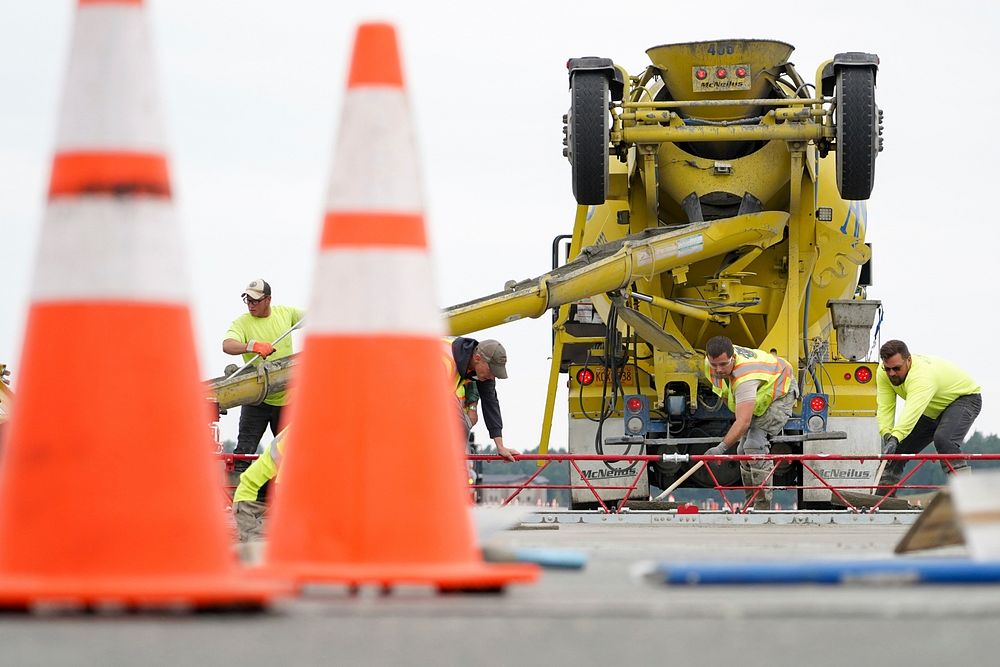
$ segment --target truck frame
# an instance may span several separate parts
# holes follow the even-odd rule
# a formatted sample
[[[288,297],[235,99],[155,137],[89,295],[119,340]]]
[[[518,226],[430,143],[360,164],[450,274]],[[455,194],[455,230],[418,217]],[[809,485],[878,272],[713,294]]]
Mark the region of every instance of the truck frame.
[[[872,326],[881,304],[869,298],[871,247],[864,242],[868,222],[866,203],[873,189],[876,157],[882,148],[882,113],[874,101],[878,56],[856,52],[841,53],[821,64],[808,84],[789,61],[794,47],[780,41],[731,39],[657,46],[646,50],[651,63],[635,76],[606,57],[569,59],[570,110],[564,117],[564,144],[577,206],[571,233],[553,239],[553,269],[536,278],[506,285],[502,291],[445,309],[451,334],[460,335],[553,310],[553,346],[539,452],[547,452],[560,377],[567,373],[570,453],[702,453],[729,429],[733,416],[711,391],[702,371],[703,346],[711,336],[727,335],[736,345],[775,352],[793,364],[802,396],[786,435],[772,450],[789,453],[875,454],[880,450],[875,415],[875,364],[867,361]],[[799,487],[799,506],[825,506],[830,491],[811,486],[796,464],[777,470],[774,483]],[[683,463],[653,465],[637,494],[666,488],[690,468]],[[633,473],[628,466],[597,461],[584,471],[593,486],[614,485]],[[876,464],[844,461],[828,464],[852,479],[875,481]],[[712,467],[720,482],[739,480],[738,465],[729,463]],[[714,484],[704,469],[684,480],[690,487]],[[593,504],[589,491],[573,495],[574,507]],[[616,500],[624,492],[608,489],[601,498]]]

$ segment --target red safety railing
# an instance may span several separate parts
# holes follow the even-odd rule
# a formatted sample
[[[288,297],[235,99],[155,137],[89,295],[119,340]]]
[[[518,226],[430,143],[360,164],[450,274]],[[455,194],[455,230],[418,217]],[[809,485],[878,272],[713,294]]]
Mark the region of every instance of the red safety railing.
[[[218,459],[223,463],[224,471],[227,481],[223,483],[222,491],[228,503],[234,494],[236,486],[228,483],[228,473],[235,471],[235,461],[240,460],[253,461],[259,458],[258,454],[246,455],[227,453],[217,453]]]
[[[950,472],[956,472],[953,462],[1000,461],[1000,453],[994,454],[900,454],[867,456],[822,454],[713,455],[683,455],[677,454],[643,455],[549,454],[516,455],[516,460],[533,460],[544,462],[528,479],[516,484],[473,484],[470,489],[511,489],[512,493],[501,504],[508,505],[523,491],[530,488],[545,489],[589,490],[604,512],[621,512],[651,463],[662,462],[702,462],[728,510],[732,512],[746,512],[760,493],[764,491],[782,462],[797,462],[818,481],[819,485],[779,485],[771,488],[790,490],[828,490],[851,512],[862,511],[840,492],[852,490],[864,490],[872,494],[882,488],[881,499],[866,510],[877,511],[887,499],[901,489],[938,489],[938,485],[923,485],[907,484],[908,480],[928,461],[943,462]],[[817,461],[829,462],[844,461],[860,462],[873,461],[889,462],[893,461],[916,462],[915,466],[904,474],[895,484],[874,484],[864,485],[831,483],[815,465]],[[710,464],[734,461],[774,461],[769,473],[758,486],[722,485]],[[638,464],[630,485],[593,485],[578,465],[580,461],[630,462]],[[583,484],[531,484],[552,462],[567,462]],[[626,491],[624,495],[612,511],[600,496],[600,490]],[[726,491],[743,491],[754,490],[744,504],[735,503],[726,495]],[[504,461],[500,456],[477,454],[466,457],[471,461]]]

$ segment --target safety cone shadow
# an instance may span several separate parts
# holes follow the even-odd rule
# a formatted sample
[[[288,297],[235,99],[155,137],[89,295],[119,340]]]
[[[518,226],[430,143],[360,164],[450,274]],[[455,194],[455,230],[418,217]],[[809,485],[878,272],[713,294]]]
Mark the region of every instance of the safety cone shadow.
[[[142,2],[79,1],[46,211],[33,278],[17,395],[0,464],[0,607],[18,609],[61,604],[74,608],[258,608],[291,587],[289,583],[248,577],[239,569],[230,544],[208,430],[209,414],[198,377],[180,230],[175,222],[145,12]]]
[[[336,148],[300,368],[296,377],[290,421],[296,432],[284,456],[263,568],[305,582],[337,582],[353,585],[431,585],[444,590],[497,590],[510,583],[536,580],[539,568],[530,564],[486,564],[474,539],[468,504],[463,439],[457,423],[455,401],[442,358],[443,323],[435,299],[424,221],[417,157],[394,28],[387,24],[362,24],[357,32]]]

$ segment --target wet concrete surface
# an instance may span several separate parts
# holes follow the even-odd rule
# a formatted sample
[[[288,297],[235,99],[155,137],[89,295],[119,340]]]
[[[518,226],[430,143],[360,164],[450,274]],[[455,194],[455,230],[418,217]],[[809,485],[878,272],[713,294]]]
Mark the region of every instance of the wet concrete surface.
[[[582,550],[588,557],[583,570],[545,570],[538,584],[513,586],[501,595],[442,595],[420,587],[401,588],[390,593],[365,588],[353,593],[340,586],[311,587],[303,596],[281,602],[269,613],[252,615],[37,615],[0,617],[0,665],[447,665],[580,665],[630,664],[889,665],[994,664],[1000,652],[1000,585],[943,586],[898,584],[893,585],[672,587],[636,576],[637,563],[667,560],[755,560],[888,558],[907,525],[806,525],[618,524],[562,523],[501,532],[488,541],[496,549],[544,548]],[[965,557],[964,547],[951,547],[911,557]]]

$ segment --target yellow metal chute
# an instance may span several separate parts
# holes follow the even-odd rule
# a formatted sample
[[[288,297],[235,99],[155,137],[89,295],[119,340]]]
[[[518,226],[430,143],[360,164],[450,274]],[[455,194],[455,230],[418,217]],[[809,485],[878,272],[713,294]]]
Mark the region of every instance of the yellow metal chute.
[[[557,269],[533,279],[514,284],[507,290],[445,309],[445,317],[451,334],[458,335],[480,330],[525,317],[536,318],[552,308],[593,296],[625,288],[637,280],[649,280],[665,272],[675,270],[706,259],[741,249],[769,247],[780,241],[788,221],[788,214],[781,212],[764,212],[740,216],[716,223],[703,223],[689,226],[679,230],[653,229],[601,246],[593,246],[578,254],[574,260]]]

